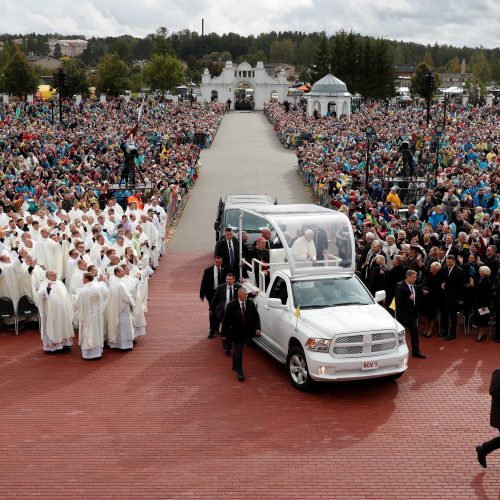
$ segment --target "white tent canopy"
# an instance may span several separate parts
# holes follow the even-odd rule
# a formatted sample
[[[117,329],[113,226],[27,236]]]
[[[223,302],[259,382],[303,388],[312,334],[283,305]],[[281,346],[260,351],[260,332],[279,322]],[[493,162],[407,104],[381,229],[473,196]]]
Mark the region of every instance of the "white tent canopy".
[[[443,93],[450,94],[454,94],[463,93],[463,88],[453,86],[443,90]]]

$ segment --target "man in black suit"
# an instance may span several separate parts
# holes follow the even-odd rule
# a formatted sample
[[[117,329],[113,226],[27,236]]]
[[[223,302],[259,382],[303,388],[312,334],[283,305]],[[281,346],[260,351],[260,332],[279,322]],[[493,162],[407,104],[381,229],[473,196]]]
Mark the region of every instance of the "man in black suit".
[[[447,340],[452,340],[456,338],[457,315],[460,302],[463,300],[463,296],[465,284],[465,279],[463,270],[456,264],[456,260],[454,256],[449,254],[446,258],[446,265],[441,270],[441,286],[444,291],[442,296],[441,311],[441,331],[438,336]]]
[[[419,347],[418,324],[418,311],[419,293],[415,284],[417,276],[417,272],[409,269],[406,273],[406,280],[399,283],[396,288],[395,300],[396,306],[396,319],[410,331],[412,352],[413,357],[425,359],[427,357],[421,353]]]
[[[209,312],[211,319],[211,323],[216,327],[215,331],[218,331],[227,304],[237,298],[237,290],[242,286],[235,282],[235,277],[233,273],[226,274],[226,283],[218,286],[210,303]],[[229,355],[231,346],[230,343],[223,341],[223,347],[225,352]]]
[[[237,373],[237,377],[240,382],[244,381],[244,376],[242,364],[242,353],[244,343],[255,336],[260,336],[260,316],[254,303],[248,299],[248,293],[246,289],[242,287],[238,290],[238,299],[231,302],[227,305],[223,319],[221,333],[222,337],[233,343],[234,347],[233,360],[233,368]]]
[[[224,283],[225,277],[225,272],[222,266],[223,258],[217,254],[214,258],[214,264],[204,270],[203,277],[201,282],[199,295],[202,303],[206,298],[210,308],[210,304],[213,297],[218,286]],[[218,328],[220,321],[216,324],[211,314],[209,316],[210,328],[208,338],[212,338],[218,330]]]
[[[390,314],[394,316],[394,311],[390,307],[392,302],[395,297],[397,286],[401,281],[405,279],[406,273],[404,266],[403,268],[404,257],[398,254],[393,257],[393,267],[387,274],[387,278],[385,290],[386,292],[386,298],[385,303],[388,310]]]
[[[226,270],[235,274],[236,278],[238,279],[240,275],[240,267],[239,244],[238,240],[234,236],[232,228],[226,228],[222,239],[218,241],[215,247],[214,255],[220,255],[223,260],[223,265]]]
[[[447,234],[444,238],[442,245],[445,251],[445,256],[451,255],[457,258],[460,253],[460,249],[454,244],[454,239],[452,235],[451,234]]]

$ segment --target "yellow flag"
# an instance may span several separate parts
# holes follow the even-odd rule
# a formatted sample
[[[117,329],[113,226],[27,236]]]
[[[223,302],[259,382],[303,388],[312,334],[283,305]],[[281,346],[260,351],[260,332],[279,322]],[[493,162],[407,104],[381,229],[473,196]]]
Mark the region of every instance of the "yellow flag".
[[[295,309],[295,313],[294,313],[296,318],[299,318],[300,316],[300,305]]]
[[[395,311],[396,309],[396,307],[395,298],[394,298],[389,306],[389,308]]]

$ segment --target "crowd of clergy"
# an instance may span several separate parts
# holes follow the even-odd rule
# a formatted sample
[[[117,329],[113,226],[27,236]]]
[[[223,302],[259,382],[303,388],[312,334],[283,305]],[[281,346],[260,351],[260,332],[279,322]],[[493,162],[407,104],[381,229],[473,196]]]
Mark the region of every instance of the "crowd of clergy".
[[[20,297],[27,296],[39,309],[42,347],[46,353],[60,352],[72,348],[77,330],[83,359],[100,359],[105,346],[120,350],[131,350],[139,337],[145,335],[149,279],[158,265],[160,257],[165,251],[167,215],[154,196],[145,205],[134,195],[125,210],[112,198],[102,211],[97,204],[85,210],[77,203],[67,212],[61,209],[52,214],[45,209],[33,214],[28,213],[28,202],[16,213],[5,213],[0,205],[0,256],[0,296],[10,298],[16,308]]]

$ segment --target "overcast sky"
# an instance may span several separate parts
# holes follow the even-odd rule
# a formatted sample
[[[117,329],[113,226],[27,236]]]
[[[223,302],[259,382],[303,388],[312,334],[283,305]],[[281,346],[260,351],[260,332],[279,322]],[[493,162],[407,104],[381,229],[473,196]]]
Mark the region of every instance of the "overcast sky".
[[[57,32],[63,34],[82,34],[86,36],[114,36],[126,34],[142,37],[163,25],[173,32],[185,29],[201,31],[201,19],[205,18],[206,32],[216,32],[220,34],[230,31],[245,35],[271,31],[298,30],[309,32],[326,30],[329,35],[340,29],[353,30],[362,34],[423,43],[445,43],[457,46],[483,46],[489,48],[500,47],[500,0],[251,0],[142,0],[135,2],[120,0],[5,0],[0,11],[0,33],[40,33]]]

